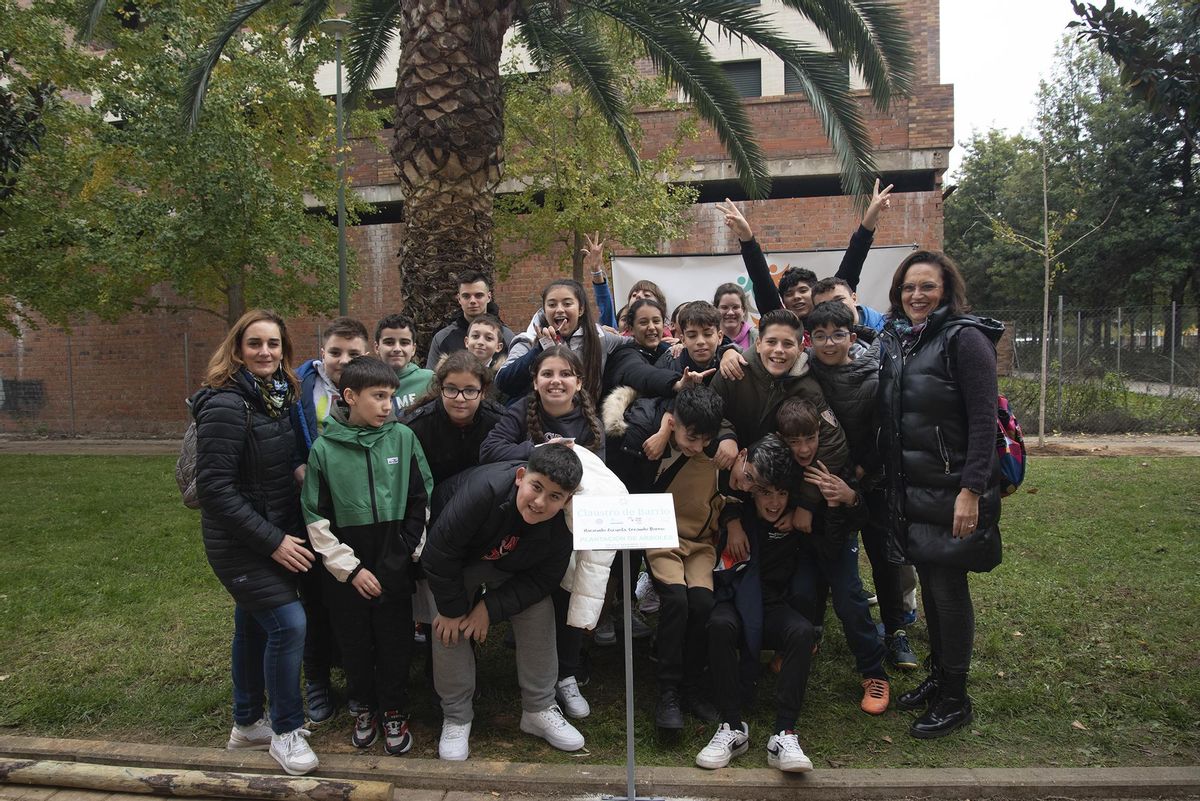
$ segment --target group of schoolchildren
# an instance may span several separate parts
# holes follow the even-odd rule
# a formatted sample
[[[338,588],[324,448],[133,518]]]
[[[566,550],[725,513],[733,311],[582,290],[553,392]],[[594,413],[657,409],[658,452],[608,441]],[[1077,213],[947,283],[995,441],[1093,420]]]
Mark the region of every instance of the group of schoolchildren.
[[[416,363],[414,321],[400,314],[380,319],[372,341],[361,322],[339,317],[325,329],[321,356],[300,367],[301,395],[294,412],[307,461],[301,497],[309,544],[324,567],[305,575],[301,591],[309,620],[304,659],[308,716],[317,723],[334,715],[329,672],[339,657],[354,715],[352,743],[366,749],[381,738],[387,754],[409,751],[407,679],[416,642],[430,649],[433,685],[444,713],[438,756],[452,761],[468,758],[476,683],[474,649],[498,622],[510,622],[523,708],[519,728],[565,751],[583,748],[584,737],[571,721],[591,713],[582,691],[581,654],[587,629],[599,644],[614,598],[636,591],[610,577],[611,552],[573,552],[569,501],[574,493],[667,492],[674,498],[678,544],[642,553],[650,586],[637,588],[645,611],[657,605],[655,725],[664,730],[682,730],[685,712],[716,727],[695,762],[719,769],[750,747],[744,711],[753,702],[762,651],[774,651],[775,719],[766,746],[769,765],[796,773],[813,769],[796,736],[812,658],[819,646],[826,604],[831,599],[863,683],[862,711],[877,715],[889,708],[890,690],[885,664],[910,670],[919,664],[905,634],[904,577],[883,553],[887,522],[875,432],[879,314],[857,305],[854,292],[886,192],[878,189],[836,277],[820,281],[808,270],[790,268],[775,287],[749,225],[731,203],[720,207],[740,241],[761,318],[753,325],[747,318],[748,297],[736,283],[719,286],[714,300],[684,303],[668,318],[661,290],[648,281],[634,285],[627,307],[615,316],[596,240],[588,240],[596,302],[574,280],[551,281],[527,330],[516,335],[500,320],[485,275],[459,275],[459,314],[434,336],[424,369]],[[857,572],[859,531],[867,545],[883,625],[877,629]]]

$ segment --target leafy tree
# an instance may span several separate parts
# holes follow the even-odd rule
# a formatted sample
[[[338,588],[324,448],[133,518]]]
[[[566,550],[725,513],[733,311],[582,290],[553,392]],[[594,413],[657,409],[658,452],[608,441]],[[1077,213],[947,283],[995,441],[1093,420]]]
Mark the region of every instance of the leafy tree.
[[[37,148],[46,129],[42,117],[47,107],[54,100],[54,87],[47,82],[25,85],[14,90],[12,86],[13,76],[9,67],[10,53],[0,49],[0,205],[12,194],[18,172],[27,152]]]
[[[1153,137],[1170,168],[1167,186],[1173,187],[1173,223],[1168,228],[1161,252],[1164,269],[1157,281],[1170,287],[1170,299],[1181,306],[1189,283],[1200,301],[1200,250],[1194,233],[1200,220],[1200,200],[1195,192],[1197,136],[1200,131],[1200,5],[1155,0],[1148,15],[1116,7],[1114,0],[1107,0],[1103,7],[1072,0],[1073,9],[1081,19],[1070,24],[1079,30],[1079,38],[1091,41],[1119,67],[1121,80],[1131,96],[1144,105],[1156,123],[1157,136]],[[1182,310],[1178,308],[1174,328],[1177,342],[1181,332]]]
[[[402,3],[359,0],[348,4],[354,29],[350,39],[349,68],[353,96],[362,94],[370,85],[393,38],[399,37],[401,47],[395,95],[393,154],[406,200],[406,218],[399,263],[404,304],[428,337],[430,328],[453,303],[450,275],[468,266],[490,270],[494,264],[493,204],[503,165],[504,109],[500,62],[505,35],[512,29],[527,45],[532,62],[541,70],[555,65],[566,72],[608,122],[631,165],[639,164],[630,132],[631,106],[617,85],[599,28],[610,23],[646,56],[661,75],[683,91],[724,145],[751,197],[765,196],[769,183],[765,159],[754,139],[740,99],[707,48],[709,37],[724,37],[765,48],[794,69],[839,158],[845,190],[863,193],[870,188],[872,168],[869,137],[856,100],[846,91],[838,66],[816,48],[781,36],[768,13],[741,0],[417,0]],[[841,60],[858,66],[875,104],[881,108],[908,89],[914,77],[914,57],[900,12],[894,4],[872,0],[784,0],[785,5],[804,14]],[[233,11],[193,74],[186,102],[195,121],[214,66],[249,18],[272,4],[272,0],[247,0]],[[329,0],[303,0],[293,28],[293,42],[301,45],[335,5]],[[106,0],[91,0],[94,17]]]
[[[685,114],[670,141],[636,170],[625,158],[605,119],[596,112],[585,92],[570,84],[559,69],[527,75],[510,74],[505,95],[506,169],[519,181],[518,191],[497,195],[495,213],[498,270],[503,276],[513,264],[531,256],[557,253],[562,269],[570,267],[576,280],[583,281],[585,232],[598,231],[611,240],[643,252],[655,252],[659,242],[683,235],[698,192],[692,187],[667,181],[665,177],[678,178],[687,165],[680,162],[680,145],[697,133],[693,117]],[[665,81],[640,75],[631,56],[615,64],[623,92],[635,105],[673,109]],[[629,140],[643,152],[641,127],[634,118],[629,124]],[[614,38],[609,47],[621,47]]]
[[[975,132],[964,145],[965,153],[959,171],[956,189],[945,204],[944,247],[963,267],[973,305],[981,310],[1033,306],[1041,298],[1039,267],[1022,248],[997,236],[989,220],[989,215],[1019,230],[1035,230],[1040,209],[1036,209],[1031,181],[1041,165],[1036,142],[1021,135],[1010,135],[998,130]]]
[[[1123,92],[1114,66],[1093,46],[1066,39],[1059,50],[1051,79],[1041,84],[1038,100],[1039,111],[1034,138],[992,131],[968,141],[957,190],[946,203],[946,248],[963,263],[971,282],[972,298],[982,307],[1031,307],[1041,300],[1042,265],[998,233],[1004,227],[1042,242],[1043,214],[1042,157],[1045,153],[1047,173],[1046,202],[1050,227],[1064,247],[1090,231],[1067,255],[1060,251],[1052,270],[1056,288],[1079,302],[1101,307],[1162,301],[1168,291],[1164,277],[1176,268],[1168,244],[1176,236],[1171,208],[1172,178],[1163,167],[1170,159],[1160,144],[1156,122]]]
[[[14,59],[28,81],[49,80],[91,103],[60,103],[46,114],[42,149],[23,164],[0,243],[0,287],[8,326],[35,313],[54,323],[68,324],[84,310],[112,319],[130,311],[199,309],[233,321],[248,305],[270,305],[288,314],[302,309],[325,310],[336,306],[336,229],[326,217],[306,211],[306,191],[331,206],[336,187],[332,150],[331,106],[316,90],[312,75],[328,53],[316,45],[292,53],[264,15],[220,65],[221,80],[210,94],[206,126],[189,135],[180,123],[177,103],[194,54],[224,14],[203,0],[173,0],[134,7],[128,3],[97,26],[100,49],[85,49],[67,43],[79,4],[62,0],[45,0],[23,9],[6,0],[0,38],[13,44]]]

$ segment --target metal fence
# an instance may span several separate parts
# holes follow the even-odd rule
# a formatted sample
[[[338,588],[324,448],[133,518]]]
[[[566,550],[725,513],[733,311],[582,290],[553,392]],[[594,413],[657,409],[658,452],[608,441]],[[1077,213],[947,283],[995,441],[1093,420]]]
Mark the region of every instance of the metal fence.
[[[1200,307],[1167,305],[1102,308],[1073,307],[1059,295],[1051,309],[1047,345],[1046,431],[1105,434],[1133,432],[1175,433],[1200,431]],[[1003,321],[1007,330],[999,351],[1001,389],[1016,408],[1027,436],[1037,434],[1043,337],[1042,309],[979,309],[977,313]]]

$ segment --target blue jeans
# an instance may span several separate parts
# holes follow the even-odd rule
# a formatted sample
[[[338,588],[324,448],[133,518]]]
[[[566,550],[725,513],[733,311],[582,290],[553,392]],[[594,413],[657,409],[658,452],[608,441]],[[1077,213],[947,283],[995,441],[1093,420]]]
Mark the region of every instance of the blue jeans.
[[[791,586],[791,603],[816,626],[822,625],[825,611],[825,600],[821,590],[822,582],[827,583],[832,597],[835,613],[841,622],[848,648],[854,656],[858,672],[865,677],[886,678],[883,662],[886,651],[870,613],[869,605],[864,597],[858,570],[858,533],[852,533],[834,557],[824,556],[815,544],[807,543],[802,546]]]
[[[300,676],[306,629],[306,618],[301,602],[297,600],[274,608],[259,610],[247,610],[235,604],[232,650],[232,673],[235,723],[242,725],[252,724],[264,715],[264,693],[269,700],[271,725],[274,733],[281,734],[301,727],[304,722],[304,711],[300,688]]]

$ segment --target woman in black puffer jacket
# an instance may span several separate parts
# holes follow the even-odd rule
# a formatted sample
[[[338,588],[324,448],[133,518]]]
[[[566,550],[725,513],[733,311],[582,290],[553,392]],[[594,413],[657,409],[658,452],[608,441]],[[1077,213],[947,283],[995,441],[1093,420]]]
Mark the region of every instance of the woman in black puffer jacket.
[[[962,275],[953,261],[940,252],[918,251],[905,258],[895,273],[890,291],[891,311],[881,336],[880,409],[882,442],[888,481],[892,542],[903,559],[915,565],[920,581],[931,650],[931,671],[925,682],[896,700],[903,709],[926,709],[909,730],[917,738],[932,738],[946,735],[970,722],[974,713],[966,688],[975,628],[968,573],[989,571],[1001,562],[1000,507],[996,437],[997,388],[995,343],[1003,329],[998,322],[970,315]]]
[[[227,747],[266,750],[293,776],[315,770],[318,760],[307,744],[299,677],[307,621],[298,596],[296,574],[310,569],[315,557],[305,546],[293,471],[297,465],[290,410],[298,385],[289,365],[293,353],[283,319],[272,312],[255,310],[242,315],[211,357],[202,388],[190,399],[197,430],[196,476],[205,549],[210,566],[235,601],[232,664],[235,724]],[[264,692],[269,699],[269,718],[264,715]]]

